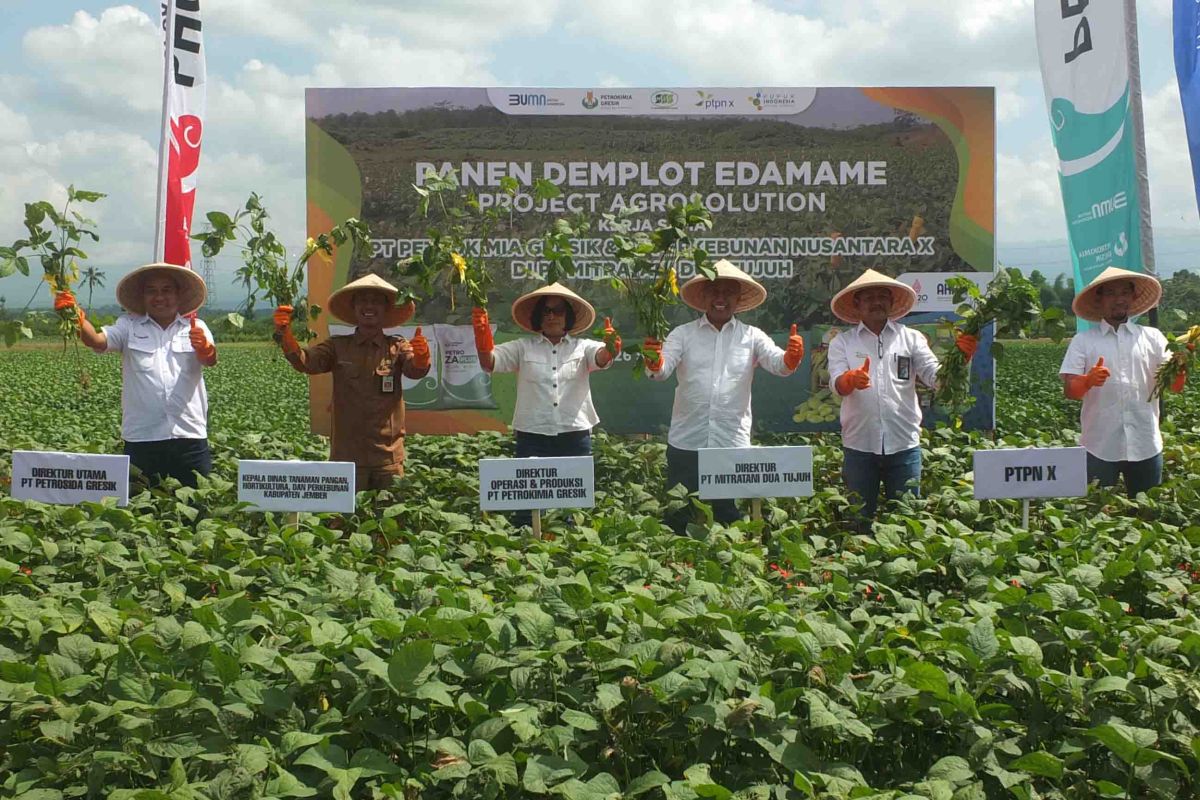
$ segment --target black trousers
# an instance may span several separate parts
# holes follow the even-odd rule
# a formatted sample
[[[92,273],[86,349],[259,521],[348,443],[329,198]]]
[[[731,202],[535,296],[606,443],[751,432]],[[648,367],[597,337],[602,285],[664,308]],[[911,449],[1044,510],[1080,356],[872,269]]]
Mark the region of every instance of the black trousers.
[[[566,432],[556,435],[547,435],[526,432],[515,430],[516,458],[588,456],[592,454],[590,429]],[[515,526],[532,525],[532,513],[528,511],[513,512],[512,521]]]
[[[685,450],[674,447],[668,444],[666,453],[667,463],[667,473],[666,486],[668,490],[676,484],[681,484],[691,493],[697,492],[699,487],[698,470],[698,451]],[[741,515],[734,500],[710,500],[713,511],[714,520],[727,525],[740,519]],[[687,524],[692,520],[691,508],[687,508],[669,514],[666,521],[675,532],[681,534],[685,532]]]
[[[130,457],[131,464],[145,474],[151,486],[168,477],[176,478],[182,485],[195,488],[197,484],[195,472],[207,477],[212,471],[212,457],[207,439],[193,439],[180,438],[176,439],[124,443],[124,453]]]

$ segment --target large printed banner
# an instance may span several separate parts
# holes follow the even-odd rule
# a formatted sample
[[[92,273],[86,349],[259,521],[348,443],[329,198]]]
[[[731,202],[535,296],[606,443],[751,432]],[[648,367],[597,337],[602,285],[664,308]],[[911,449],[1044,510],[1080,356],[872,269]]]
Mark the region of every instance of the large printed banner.
[[[1152,264],[1152,244],[1142,232],[1148,229],[1148,203],[1143,203],[1140,182],[1145,180],[1145,154],[1141,151],[1130,66],[1131,3],[1113,0],[1101,3],[1038,2],[1034,5],[1038,45],[1052,136],[1059,158],[1059,170],[1076,289],[1080,289],[1107,267],[1113,265],[1140,272]]]
[[[1200,199],[1200,5],[1194,0],[1175,0],[1173,5],[1174,49],[1174,60],[1185,123],[1194,181],[1198,199]]]
[[[439,88],[309,89],[306,93],[309,234],[314,236],[351,215],[365,218],[374,233],[373,252],[352,264],[345,248],[331,261],[310,261],[310,295],[319,306],[330,291],[370,270],[388,277],[397,261],[422,252],[429,222],[419,215],[416,189],[429,173],[454,174],[483,207],[499,207],[512,228],[488,240],[486,252],[496,274],[489,304],[498,342],[522,336],[507,311],[514,298],[542,284],[541,237],[556,219],[583,213],[593,222],[590,234],[575,243],[577,275],[569,282],[632,342],[645,335],[609,280],[614,251],[603,215],[633,208],[636,228],[651,231],[670,205],[698,197],[713,214],[716,226],[700,240],[713,259],[728,258],[764,284],[769,294],[766,304],[741,317],[783,343],[793,322],[805,333],[808,354],[795,376],[780,379],[760,371],[754,382],[755,431],[836,430],[839,398],[831,390],[825,355],[830,340],[846,327],[829,314],[830,297],[870,266],[919,286],[929,308],[945,308],[947,274],[994,270],[994,91],[989,88],[778,88],[646,89]],[[445,433],[508,429],[515,397],[515,376],[483,374],[475,356],[467,301],[440,295],[424,300],[411,324],[423,325],[435,357],[430,377],[404,386],[410,432]],[[674,385],[634,379],[629,356],[590,381],[603,427],[612,432],[666,432]],[[988,358],[976,359],[979,400],[966,422],[973,427],[992,427],[992,368]],[[314,431],[328,433],[329,383],[317,379],[310,397]],[[935,337],[937,313],[915,313],[906,320]],[[562,189],[556,198],[538,199],[532,186],[547,179]],[[698,315],[680,303],[669,315],[675,325]],[[680,279],[691,277],[695,267],[685,262]]]

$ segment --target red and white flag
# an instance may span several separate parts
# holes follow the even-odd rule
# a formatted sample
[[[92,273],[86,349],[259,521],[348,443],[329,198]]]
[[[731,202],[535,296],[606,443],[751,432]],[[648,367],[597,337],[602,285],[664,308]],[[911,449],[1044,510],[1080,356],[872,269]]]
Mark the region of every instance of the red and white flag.
[[[206,72],[201,23],[201,0],[163,0],[161,6],[165,51],[163,107],[159,160],[158,197],[154,260],[191,268],[190,234],[195,202],[195,192],[205,113],[205,92]]]

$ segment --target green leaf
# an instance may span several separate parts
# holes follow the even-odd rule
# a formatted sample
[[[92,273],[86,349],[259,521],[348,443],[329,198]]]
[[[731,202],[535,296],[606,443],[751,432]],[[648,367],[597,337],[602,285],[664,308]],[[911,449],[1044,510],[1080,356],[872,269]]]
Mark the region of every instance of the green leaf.
[[[925,662],[914,662],[904,667],[904,673],[903,682],[921,692],[928,692],[941,699],[948,697],[949,693],[949,682],[945,672],[935,665]]]
[[[645,793],[655,788],[666,785],[670,783],[670,778],[663,773],[656,770],[652,770],[632,780],[625,790],[624,795],[627,797],[634,797]]]
[[[999,652],[999,643],[995,634],[994,624],[990,618],[982,617],[972,627],[967,639],[968,646],[983,660],[990,659]]]
[[[1008,770],[1018,770],[1060,781],[1063,775],[1064,763],[1061,759],[1044,751],[1026,753],[1008,765]]]
[[[421,674],[433,661],[434,651],[433,643],[428,640],[418,640],[403,645],[388,662],[388,677],[393,689],[401,694],[411,693],[417,688]]]
[[[588,731],[598,730],[600,726],[596,719],[590,715],[583,712],[572,709],[565,709],[561,716],[563,723],[577,729]]]
[[[940,759],[931,766],[926,776],[928,780],[943,780],[957,784],[974,779],[974,772],[966,760],[958,756],[947,756]]]
[[[1086,735],[1099,741],[1127,764],[1134,764],[1139,751],[1143,748],[1150,748],[1157,740],[1157,734],[1151,730],[1129,726],[1117,723],[1112,723],[1093,727],[1087,731]]]

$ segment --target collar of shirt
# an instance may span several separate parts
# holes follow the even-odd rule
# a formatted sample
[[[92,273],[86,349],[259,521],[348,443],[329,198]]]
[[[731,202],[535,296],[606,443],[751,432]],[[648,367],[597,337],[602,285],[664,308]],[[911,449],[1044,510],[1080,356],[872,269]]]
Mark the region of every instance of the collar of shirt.
[[[556,347],[560,344],[566,346],[570,345],[574,338],[568,334],[564,334],[561,340],[557,343],[553,342],[546,337],[544,333],[539,332],[534,339],[540,344],[545,344],[551,347]]]
[[[385,342],[386,336],[381,328],[373,333],[356,328],[353,338],[354,343],[360,345],[369,342],[374,342],[381,345]]]
[[[713,330],[719,334],[727,329],[735,329],[741,323],[735,316],[731,316],[730,320],[721,328],[717,328],[709,319],[706,313],[699,318],[698,323],[700,327],[707,327]]]
[[[1113,333],[1119,337],[1121,332],[1122,326],[1131,334],[1137,335],[1139,326],[1131,321],[1126,321],[1115,327],[1111,325],[1108,321],[1102,319],[1098,325],[1099,330],[1103,334]]]
[[[144,325],[149,324],[164,331],[168,331],[174,326],[182,321],[190,326],[190,322],[186,318],[181,315],[177,314],[174,320],[165,328],[160,328],[157,323],[147,314],[133,314],[133,322],[139,325]]]
[[[883,338],[883,333],[890,331],[894,336],[898,332],[895,322],[889,319],[881,331],[877,338]],[[858,333],[866,333],[876,337],[876,334],[867,327],[864,322],[860,322],[857,327]]]

